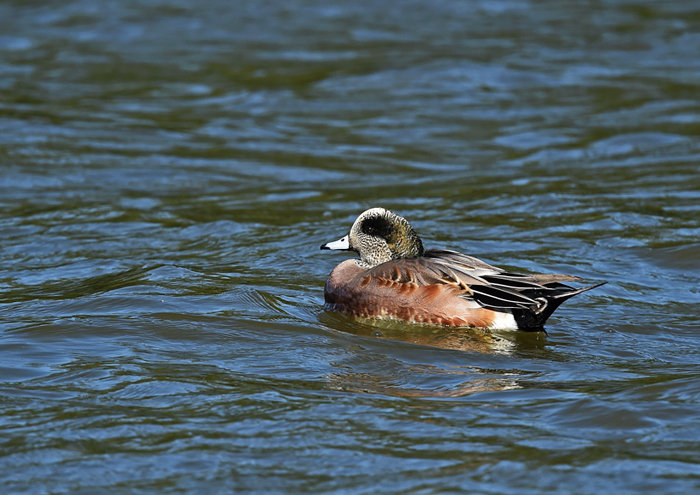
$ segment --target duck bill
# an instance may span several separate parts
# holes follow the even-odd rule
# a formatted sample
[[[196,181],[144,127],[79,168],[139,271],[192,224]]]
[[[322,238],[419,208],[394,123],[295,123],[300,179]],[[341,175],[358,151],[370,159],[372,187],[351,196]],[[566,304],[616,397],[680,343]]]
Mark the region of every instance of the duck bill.
[[[349,241],[349,235],[347,235],[342,238],[336,241],[324,244],[319,248],[322,250],[339,250],[348,251],[352,250]]]

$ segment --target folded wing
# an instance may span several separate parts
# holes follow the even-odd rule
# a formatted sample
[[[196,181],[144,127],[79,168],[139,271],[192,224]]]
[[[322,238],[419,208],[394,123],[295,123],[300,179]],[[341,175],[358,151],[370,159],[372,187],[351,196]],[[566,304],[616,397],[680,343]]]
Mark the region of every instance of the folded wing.
[[[477,259],[455,251],[436,249],[428,249],[422,258],[396,260],[385,263],[370,270],[371,276],[389,279],[401,283],[414,283],[420,285],[447,284],[455,286],[462,292],[462,297],[475,301],[483,307],[497,311],[520,310],[537,313],[544,310],[550,300],[557,300],[556,307],[569,297],[597,286],[575,289],[562,283],[566,281],[582,281],[579,277],[560,274],[523,274],[507,272]],[[546,312],[550,314],[554,308]]]

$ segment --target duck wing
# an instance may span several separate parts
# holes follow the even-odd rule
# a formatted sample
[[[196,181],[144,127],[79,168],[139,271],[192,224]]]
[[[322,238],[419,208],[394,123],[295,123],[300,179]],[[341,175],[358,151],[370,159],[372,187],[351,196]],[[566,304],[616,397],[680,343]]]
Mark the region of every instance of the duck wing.
[[[463,296],[472,299],[484,307],[495,310],[518,309],[537,310],[550,299],[565,296],[570,297],[590,288],[575,289],[560,282],[578,282],[584,280],[573,275],[535,273],[531,274],[508,272],[471,256],[446,249],[428,249],[424,256],[433,270],[449,274],[448,278],[457,278],[460,283],[466,285],[471,293]]]
[[[478,259],[454,251],[440,250],[428,250],[423,257],[408,259],[393,260],[374,267],[367,274],[372,278],[383,279],[389,282],[403,284],[414,284],[418,286],[447,285],[454,287],[461,297],[474,301],[486,308],[499,310],[516,309],[527,309],[538,306],[539,302],[523,292],[524,289],[546,289],[541,285],[525,279],[516,274],[510,274],[501,269],[492,266]]]

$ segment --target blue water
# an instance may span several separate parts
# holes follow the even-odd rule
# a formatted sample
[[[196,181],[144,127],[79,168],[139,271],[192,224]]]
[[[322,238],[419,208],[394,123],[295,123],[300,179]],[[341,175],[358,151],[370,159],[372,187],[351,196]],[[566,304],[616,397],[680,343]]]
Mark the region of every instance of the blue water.
[[[700,492],[700,200],[699,9],[690,2],[283,2],[132,1],[3,2],[0,6],[0,484],[1,493],[359,493],[608,494]],[[546,333],[504,333],[355,320],[323,310],[323,285],[330,270],[349,255],[319,251],[320,244],[343,237],[360,211],[373,206],[388,207],[410,220],[427,246],[456,249],[507,269],[573,274],[609,284],[568,301],[549,321]]]

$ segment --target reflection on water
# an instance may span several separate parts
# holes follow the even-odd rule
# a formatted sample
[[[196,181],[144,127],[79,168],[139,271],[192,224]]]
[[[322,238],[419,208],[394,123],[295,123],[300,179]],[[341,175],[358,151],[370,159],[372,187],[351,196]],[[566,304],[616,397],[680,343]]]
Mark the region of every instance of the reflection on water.
[[[516,379],[507,376],[488,378],[474,378],[446,389],[429,389],[409,388],[398,386],[393,386],[385,376],[378,376],[359,374],[329,376],[329,388],[342,391],[364,393],[373,393],[406,398],[455,398],[483,392],[491,392],[509,390],[521,388]],[[475,374],[482,375],[476,371]]]
[[[401,366],[400,371],[377,365],[376,359],[384,360],[393,358],[381,355],[371,358],[371,371],[355,372],[361,367],[352,359],[352,365],[337,363],[333,364],[343,370],[328,375],[330,389],[379,394],[406,398],[415,397],[454,398],[483,392],[518,389],[523,377],[534,373],[516,369],[484,368],[462,364],[438,365],[416,364]],[[463,352],[460,356],[460,363],[473,361],[473,354],[512,356],[517,352],[522,352],[524,346],[530,352],[542,352],[547,344],[543,333],[494,332],[476,328],[452,328],[429,325],[412,324],[400,321],[375,319],[351,318],[341,314],[324,312],[319,315],[319,321],[329,328],[372,340],[387,339],[387,345],[402,353],[407,348],[390,343],[394,341],[410,344],[417,353],[425,352],[421,346],[426,346]],[[362,354],[364,345],[372,345],[363,338],[356,345],[357,352]]]
[[[379,319],[351,318],[340,315],[330,315],[325,313],[318,319],[327,326],[356,335],[374,338],[385,338],[413,344],[472,352],[506,354],[512,354],[517,344],[518,334],[514,332],[497,332],[474,328],[454,328],[429,325],[414,324],[398,321]]]
[[[292,493],[544,493],[690,493],[697,489],[700,392],[699,307],[700,169],[697,35],[700,19],[694,2],[416,1],[401,5],[388,2],[191,2],[61,0],[0,2],[0,469],[1,493]],[[507,269],[577,275],[610,283],[559,308],[544,333],[501,333],[350,319],[323,311],[323,284],[336,261],[317,249],[349,226],[361,210],[381,205],[409,217],[428,247],[456,249]]]

